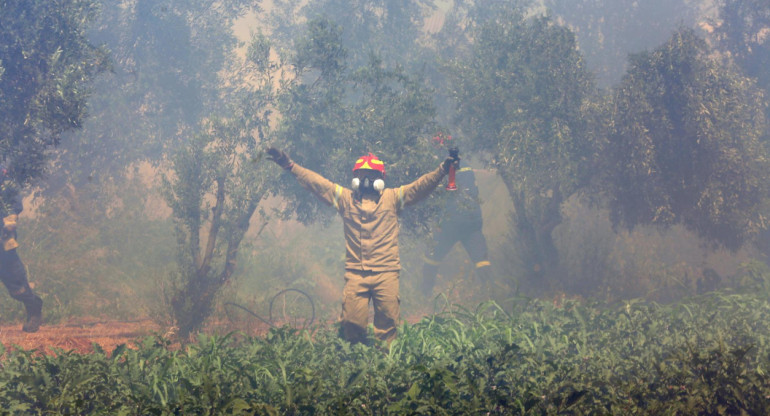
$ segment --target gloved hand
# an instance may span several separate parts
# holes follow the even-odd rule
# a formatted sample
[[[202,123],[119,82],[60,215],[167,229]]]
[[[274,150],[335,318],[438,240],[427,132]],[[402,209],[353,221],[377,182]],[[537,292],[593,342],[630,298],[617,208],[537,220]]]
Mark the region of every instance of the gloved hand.
[[[442,162],[441,166],[442,170],[446,173],[448,173],[451,165],[454,165],[456,169],[457,168],[459,167],[459,163],[460,159],[459,156],[455,157],[448,157]]]
[[[280,166],[285,169],[290,169],[293,165],[293,161],[289,158],[288,154],[274,147],[269,147],[266,151],[268,155],[268,159],[274,162]]]

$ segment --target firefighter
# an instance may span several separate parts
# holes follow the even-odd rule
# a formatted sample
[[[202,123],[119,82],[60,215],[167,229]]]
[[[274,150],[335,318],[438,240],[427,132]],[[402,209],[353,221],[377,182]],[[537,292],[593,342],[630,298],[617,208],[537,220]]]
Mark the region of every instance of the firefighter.
[[[458,163],[459,159],[449,157],[435,170],[426,174],[409,184],[396,188],[385,188],[385,164],[371,153],[358,159],[353,168],[353,177],[350,189],[331,182],[318,174],[294,163],[285,152],[272,147],[266,150],[270,159],[293,174],[301,184],[319,198],[335,208],[342,217],[346,243],[345,282],[342,301],[341,328],[343,337],[352,343],[366,342],[369,302],[373,302],[374,314],[374,331],[376,338],[389,343],[395,339],[400,312],[399,285],[400,261],[398,243],[399,226],[397,216],[405,206],[415,203],[429,195],[449,170],[450,165]]]
[[[0,165],[0,216],[3,222],[0,238],[1,245],[0,250],[0,278],[7,289],[11,297],[23,303],[26,310],[26,320],[21,329],[26,332],[37,332],[42,322],[42,308],[43,302],[41,298],[35,294],[28,283],[26,269],[16,250],[18,246],[16,227],[18,216],[23,207],[20,195],[13,187],[7,175],[7,171],[4,165]]]
[[[469,256],[474,266],[475,275],[482,285],[488,287],[492,282],[491,264],[488,259],[487,243],[482,231],[483,222],[478,189],[473,170],[469,167],[458,167],[455,174],[456,190],[448,191],[446,204],[437,226],[433,231],[433,243],[423,258],[423,278],[421,289],[426,297],[431,296],[435,285],[440,264],[456,243],[460,242]],[[441,145],[445,144],[444,140],[452,140],[450,136],[441,141]],[[460,152],[453,147],[450,151]]]

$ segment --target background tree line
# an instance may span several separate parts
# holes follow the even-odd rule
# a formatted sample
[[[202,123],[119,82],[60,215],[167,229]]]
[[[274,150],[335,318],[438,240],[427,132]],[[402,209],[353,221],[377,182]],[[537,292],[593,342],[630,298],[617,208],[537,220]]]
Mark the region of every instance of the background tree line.
[[[763,2],[657,2],[464,1],[316,1],[276,0],[267,6],[238,0],[2,2],[0,38],[0,151],[12,174],[15,192],[34,193],[22,250],[39,291],[50,300],[49,320],[73,314],[126,314],[165,312],[184,334],[198,330],[221,298],[261,304],[274,288],[294,285],[321,292],[323,276],[337,277],[340,266],[333,213],[263,160],[261,150],[269,143],[286,149],[297,162],[346,185],[354,158],[371,150],[387,162],[389,184],[408,182],[439,163],[428,139],[440,131],[453,134],[473,166],[490,171],[485,212],[511,212],[501,220],[490,220],[497,273],[508,292],[499,295],[567,293],[612,298],[668,292],[673,284],[681,295],[697,290],[698,281],[727,286],[737,280],[739,269],[713,271],[709,258],[727,256],[733,265],[764,254],[768,128],[767,73],[770,7]],[[442,198],[439,192],[426,204],[408,212],[404,219],[407,281],[427,232]],[[640,250],[648,243],[663,247],[677,239],[681,254],[690,246],[697,255],[652,260]],[[12,306],[3,306],[2,316],[16,317]],[[291,233],[295,221],[311,231]],[[248,36],[232,31],[247,26]],[[472,285],[460,275],[458,285]]]

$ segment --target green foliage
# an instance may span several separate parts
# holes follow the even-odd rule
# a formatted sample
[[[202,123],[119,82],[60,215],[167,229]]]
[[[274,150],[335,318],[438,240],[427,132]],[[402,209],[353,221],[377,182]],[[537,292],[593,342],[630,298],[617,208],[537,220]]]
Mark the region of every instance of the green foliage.
[[[0,63],[2,75],[0,82],[0,158],[8,165],[11,178],[22,188],[40,178],[48,160],[50,147],[58,143],[63,133],[81,127],[86,115],[91,81],[108,67],[105,51],[90,44],[86,34],[98,11],[97,2],[75,0],[51,2],[44,1],[4,1],[0,6]]]
[[[329,20],[321,19],[315,19],[308,22],[305,35],[300,37],[296,41],[294,63],[295,69],[300,73],[308,69],[315,69],[320,71],[320,78],[327,82],[333,81],[342,75],[347,67],[346,63],[347,51],[340,42],[342,38],[342,28]]]
[[[516,190],[522,189],[531,194],[559,189],[565,195],[570,195],[581,178],[579,161],[589,155],[590,147],[584,134],[581,108],[591,88],[590,78],[585,71],[572,32],[543,16],[527,18],[520,9],[504,9],[498,20],[479,22],[475,29],[473,55],[455,63],[452,69],[456,86],[455,97],[463,129],[468,131],[475,149],[493,154],[493,165],[506,177],[515,182]]]
[[[715,35],[722,49],[729,52],[746,74],[757,78],[759,86],[770,92],[770,73],[767,69],[770,65],[770,16],[770,4],[762,0],[722,0],[718,2],[719,8],[719,21],[715,26]]]
[[[631,228],[641,224],[669,225],[682,224],[708,242],[735,249],[763,228],[763,220],[758,210],[765,191],[767,164],[766,150],[758,143],[766,127],[761,101],[752,81],[710,59],[707,45],[690,30],[682,29],[663,45],[653,51],[634,55],[631,59],[631,68],[621,84],[615,89],[609,141],[603,153],[605,165],[602,169],[613,223]]]
[[[164,197],[172,210],[176,225],[178,241],[180,275],[176,287],[172,288],[171,301],[174,317],[183,338],[197,330],[210,313],[214,297],[221,286],[227,282],[234,273],[240,245],[249,228],[252,217],[262,199],[267,196],[269,175],[265,174],[257,141],[239,119],[232,121],[213,119],[201,126],[201,131],[192,138],[187,147],[178,151],[171,160],[174,176],[164,180]]]
[[[387,349],[352,346],[338,338],[333,330],[320,328],[311,333],[284,328],[272,329],[264,338],[202,335],[181,350],[170,347],[166,339],[150,337],[132,347],[121,345],[110,353],[98,349],[88,356],[61,350],[57,355],[39,355],[24,350],[3,350],[0,397],[7,411],[28,413],[165,414],[453,414],[768,414],[770,403],[766,393],[770,383],[766,372],[770,357],[767,340],[769,304],[764,293],[737,294],[723,291],[668,306],[633,300],[611,307],[568,301],[562,303],[518,300],[507,312],[493,303],[482,304],[474,311],[458,308],[400,328],[399,338]]]

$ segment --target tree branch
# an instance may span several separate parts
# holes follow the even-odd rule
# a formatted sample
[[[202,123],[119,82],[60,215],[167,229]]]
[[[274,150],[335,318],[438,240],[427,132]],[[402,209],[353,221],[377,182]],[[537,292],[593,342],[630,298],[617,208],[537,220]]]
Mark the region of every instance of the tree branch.
[[[217,178],[217,184],[216,201],[213,210],[212,221],[205,249],[202,260],[198,266],[199,275],[205,275],[208,271],[210,267],[210,263],[212,258],[219,229],[221,225],[221,217],[224,209],[225,189],[225,176],[221,176]]]

